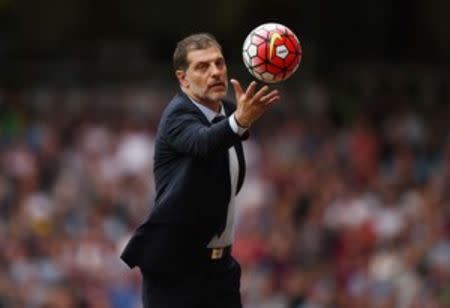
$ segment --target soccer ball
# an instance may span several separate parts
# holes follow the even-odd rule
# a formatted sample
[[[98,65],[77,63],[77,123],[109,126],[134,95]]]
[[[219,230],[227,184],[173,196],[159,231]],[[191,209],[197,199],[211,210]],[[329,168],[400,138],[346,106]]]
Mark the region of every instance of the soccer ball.
[[[276,23],[267,23],[259,26],[250,32],[246,38],[243,45],[243,60],[246,67],[251,74],[257,79],[266,83],[276,83],[287,79],[296,71],[301,61],[302,55],[302,47],[297,37],[290,29],[283,25]]]

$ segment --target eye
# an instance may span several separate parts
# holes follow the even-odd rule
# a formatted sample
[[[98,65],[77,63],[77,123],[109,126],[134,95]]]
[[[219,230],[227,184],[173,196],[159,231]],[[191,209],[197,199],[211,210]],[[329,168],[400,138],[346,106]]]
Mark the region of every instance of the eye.
[[[208,69],[208,64],[204,62],[201,62],[197,64],[195,68],[197,69],[195,70],[204,71]]]

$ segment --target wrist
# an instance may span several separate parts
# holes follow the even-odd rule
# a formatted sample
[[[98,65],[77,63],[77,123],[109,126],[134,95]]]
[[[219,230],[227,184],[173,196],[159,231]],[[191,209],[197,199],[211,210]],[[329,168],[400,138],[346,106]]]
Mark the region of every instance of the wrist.
[[[239,127],[244,128],[248,128],[250,127],[250,123],[245,121],[245,120],[242,119],[235,113],[233,116],[236,123]]]

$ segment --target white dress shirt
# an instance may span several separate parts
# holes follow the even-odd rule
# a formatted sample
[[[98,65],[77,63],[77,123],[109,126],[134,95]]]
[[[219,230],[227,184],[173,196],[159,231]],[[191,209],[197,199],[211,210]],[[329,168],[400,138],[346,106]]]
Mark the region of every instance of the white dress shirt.
[[[226,226],[222,234],[216,234],[211,240],[208,245],[208,248],[214,248],[232,245],[235,235],[234,225],[235,215],[235,195],[237,190],[237,186],[239,173],[239,165],[235,147],[231,147],[228,152],[229,154],[230,176],[231,184],[231,192],[230,201],[228,207]],[[203,105],[196,102],[191,99],[192,102],[198,107],[208,120],[211,123],[214,118],[220,115],[226,116],[225,111],[222,104],[219,114]],[[237,134],[242,135],[247,129],[239,126],[236,121],[233,112],[233,114],[228,117],[229,124],[232,130]]]

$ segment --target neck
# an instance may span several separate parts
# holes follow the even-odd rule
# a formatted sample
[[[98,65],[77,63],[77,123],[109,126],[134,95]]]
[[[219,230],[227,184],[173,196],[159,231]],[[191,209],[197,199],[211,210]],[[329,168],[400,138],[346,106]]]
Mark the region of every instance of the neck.
[[[183,92],[192,100],[218,113],[220,112],[221,108],[221,101],[214,101],[196,98],[185,91]]]
[[[205,102],[199,101],[199,103],[216,112],[217,113],[221,112],[220,111],[220,102]]]

